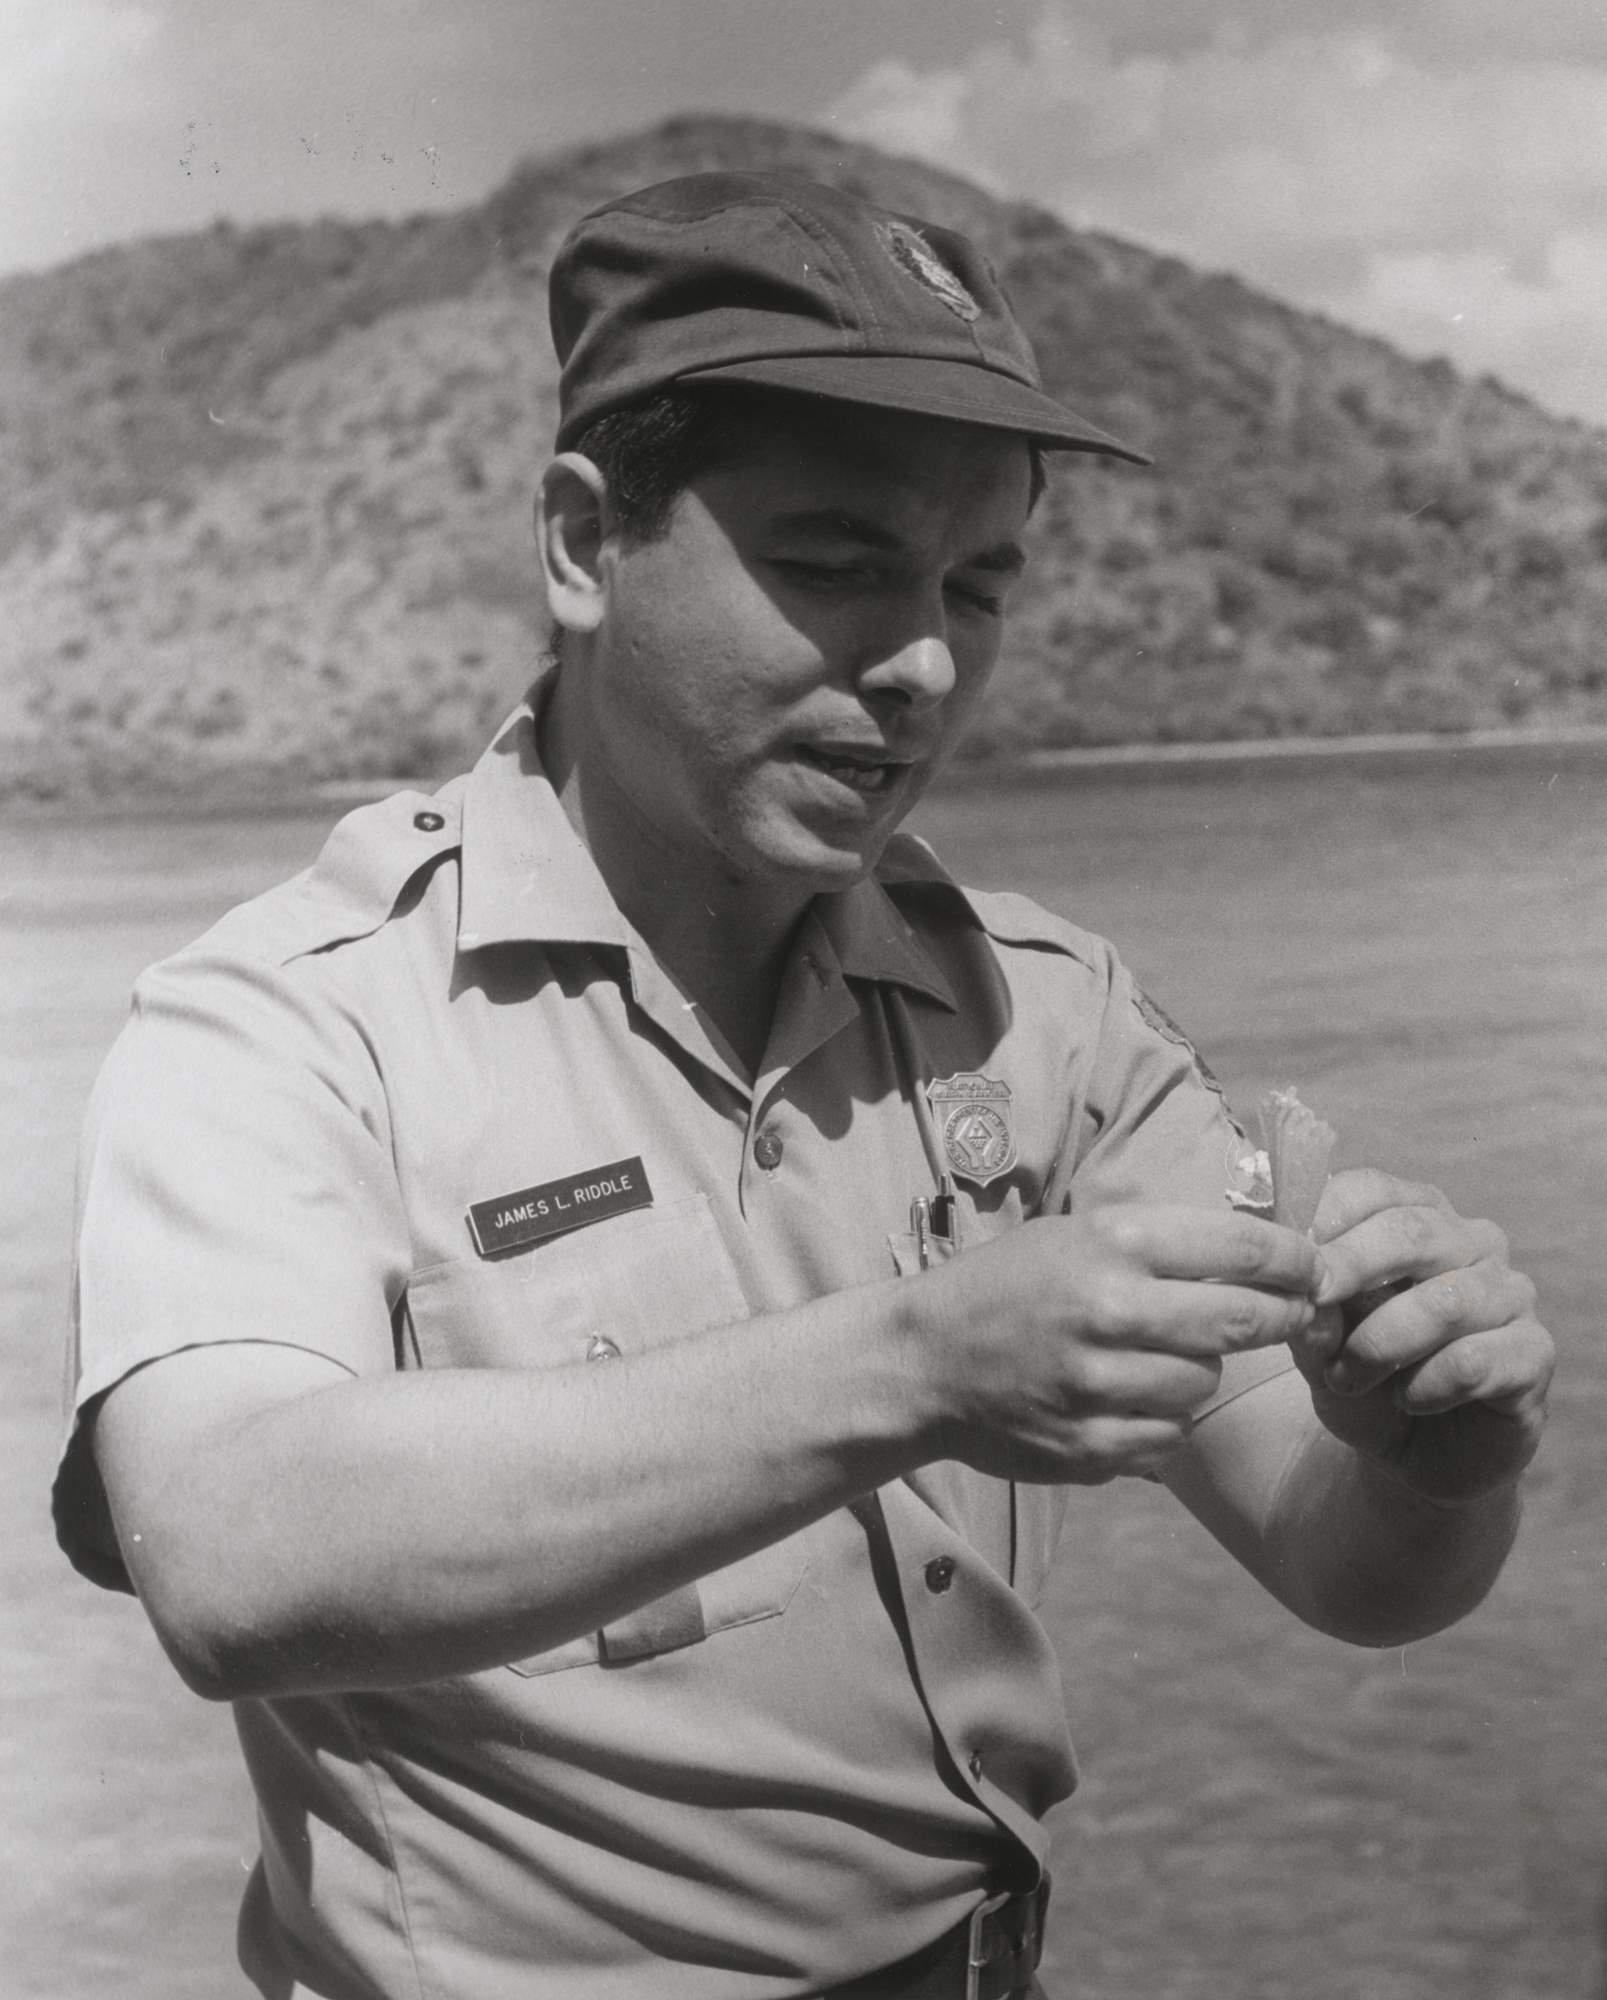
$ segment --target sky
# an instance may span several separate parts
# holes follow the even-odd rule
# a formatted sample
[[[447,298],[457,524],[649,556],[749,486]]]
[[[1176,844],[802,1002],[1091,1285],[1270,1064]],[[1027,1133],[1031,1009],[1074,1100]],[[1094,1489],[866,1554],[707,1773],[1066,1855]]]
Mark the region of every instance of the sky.
[[[1607,14],[1601,0],[1166,0],[252,0],[0,0],[0,271],[46,267],[103,244],[230,219],[405,213],[476,202],[522,157],[613,135],[682,111],[713,110],[795,119],[926,158],[1089,225],[1243,278],[1292,302],[1507,382],[1556,412],[1607,425]]]

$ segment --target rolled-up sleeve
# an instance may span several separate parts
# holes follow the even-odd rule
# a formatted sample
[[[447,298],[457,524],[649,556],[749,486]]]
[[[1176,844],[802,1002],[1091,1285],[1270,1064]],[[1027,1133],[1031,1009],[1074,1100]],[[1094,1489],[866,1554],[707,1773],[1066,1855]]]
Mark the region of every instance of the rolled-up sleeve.
[[[145,975],[136,990],[133,1015],[108,1059],[92,1096],[80,1162],[77,1249],[67,1387],[68,1427],[53,1497],[58,1537],[76,1567],[107,1587],[129,1588],[88,1442],[89,1420],[99,1399],[136,1368],[184,1349],[226,1342],[288,1344],[319,1353],[358,1375],[394,1367],[392,1311],[407,1282],[409,1241],[393,1165],[383,1079],[324,959],[312,954],[285,964],[201,946]]]
[[[1242,1163],[1251,1150],[1211,1074],[1185,1035],[1142,993],[1126,967],[1112,957],[1106,1000],[1079,1120],[1079,1141],[1071,1167],[1072,1206],[1080,1209],[1133,1200],[1218,1204],[1249,1181]]]

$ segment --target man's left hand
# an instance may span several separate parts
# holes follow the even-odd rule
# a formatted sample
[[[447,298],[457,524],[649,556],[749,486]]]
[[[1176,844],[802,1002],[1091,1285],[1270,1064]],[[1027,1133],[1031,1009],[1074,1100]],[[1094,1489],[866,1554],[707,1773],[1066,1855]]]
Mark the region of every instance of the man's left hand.
[[[1506,1237],[1494,1223],[1461,1218],[1438,1190],[1368,1169],[1335,1174],[1319,1207],[1313,1232],[1327,1270],[1314,1329],[1293,1344],[1295,1358],[1310,1386],[1316,1414],[1331,1433],[1424,1497],[1448,1503],[1468,1501],[1514,1483],[1538,1448],[1554,1360],[1552,1339],[1534,1316],[1535,1286],[1508,1262]]]

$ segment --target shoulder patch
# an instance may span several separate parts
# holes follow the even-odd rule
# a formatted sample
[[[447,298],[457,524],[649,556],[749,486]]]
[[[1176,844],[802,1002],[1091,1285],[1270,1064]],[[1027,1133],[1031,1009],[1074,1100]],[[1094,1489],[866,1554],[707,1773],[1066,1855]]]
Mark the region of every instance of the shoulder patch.
[[[1149,1027],[1186,1053],[1206,1086],[1226,1102],[1223,1087],[1191,1039],[1163,1008],[1134,981],[1133,998],[1136,1009]]]

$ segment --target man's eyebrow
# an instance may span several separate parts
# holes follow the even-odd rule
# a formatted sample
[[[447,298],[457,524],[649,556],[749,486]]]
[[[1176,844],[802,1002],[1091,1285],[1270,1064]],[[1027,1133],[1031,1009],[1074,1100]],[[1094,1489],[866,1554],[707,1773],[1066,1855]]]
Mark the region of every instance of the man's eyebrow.
[[[837,508],[801,509],[778,515],[767,525],[784,532],[812,534],[839,540],[856,542],[875,549],[893,552],[902,546],[900,538],[871,517],[859,516]]]
[[[851,543],[883,552],[896,553],[904,546],[901,538],[874,519],[831,508],[801,510],[776,516],[769,525],[780,532],[809,534]],[[1026,556],[1019,544],[1011,540],[966,559],[956,567],[971,568],[1004,576],[1018,576],[1026,566]]]

